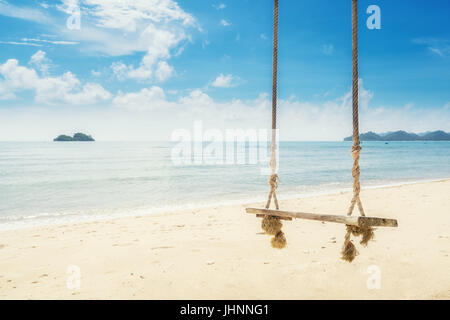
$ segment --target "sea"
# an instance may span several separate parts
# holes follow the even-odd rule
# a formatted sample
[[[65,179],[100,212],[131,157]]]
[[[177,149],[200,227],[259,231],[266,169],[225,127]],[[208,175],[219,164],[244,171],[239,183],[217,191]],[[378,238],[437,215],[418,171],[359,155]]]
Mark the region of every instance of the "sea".
[[[214,206],[264,201],[268,194],[267,157],[252,158],[255,147],[247,143],[243,148],[235,148],[233,157],[226,158],[228,148],[224,147],[224,153],[216,151],[208,155],[198,156],[188,148],[183,151],[184,157],[180,162],[180,146],[173,142],[0,142],[0,231],[20,228],[143,215]],[[350,142],[279,142],[278,172],[281,181],[278,191],[279,198],[284,199],[334,193],[351,190],[352,186]],[[450,142],[363,142],[361,156],[361,183],[363,188],[370,188],[444,179],[450,178]],[[214,161],[206,161],[212,156]]]

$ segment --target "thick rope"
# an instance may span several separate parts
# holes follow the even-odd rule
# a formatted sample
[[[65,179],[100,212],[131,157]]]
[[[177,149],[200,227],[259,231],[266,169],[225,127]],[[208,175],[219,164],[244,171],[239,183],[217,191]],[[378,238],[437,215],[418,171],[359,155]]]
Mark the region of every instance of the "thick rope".
[[[278,46],[278,0],[274,0],[274,12],[273,35],[273,73],[272,96],[272,130],[276,130],[277,128],[277,76]],[[273,139],[271,143],[274,143]]]
[[[357,0],[352,0],[352,71],[353,69],[352,88],[353,124],[353,142],[354,146],[360,146],[359,131],[358,106],[358,97],[359,99],[358,86],[359,77],[358,70],[358,17]]]
[[[278,186],[278,176],[276,172],[277,163],[276,162],[276,154],[277,148],[276,144],[277,126],[277,71],[278,49],[278,0],[274,0],[274,12],[273,35],[273,70],[272,103],[272,129],[271,152],[271,158],[270,163],[271,175],[268,182],[271,188],[268,197],[266,208],[267,210],[269,208],[272,197],[273,198],[277,211],[279,208],[278,203],[276,195],[276,190]]]
[[[352,94],[353,128],[353,145],[351,151],[353,162],[352,172],[353,180],[353,197],[348,212],[348,216],[352,215],[356,203],[358,205],[360,216],[365,216],[364,210],[360,198],[360,193],[361,189],[360,184],[360,168],[359,163],[361,147],[360,144],[359,131],[358,98],[359,100],[358,85],[359,78],[358,71],[358,9],[357,0],[352,0],[352,65],[353,71]],[[344,240],[344,244],[342,250],[342,259],[347,261],[352,262],[358,253],[350,237],[352,235],[357,236],[362,235],[363,237],[361,244],[366,245],[373,237],[373,229],[369,227],[356,227],[347,225],[347,231]]]
[[[273,75],[272,98],[272,129],[271,152],[271,158],[270,163],[271,175],[268,182],[270,186],[270,190],[266,205],[266,209],[269,209],[272,198],[273,198],[276,209],[279,210],[279,206],[276,194],[276,190],[279,183],[279,179],[277,172],[276,154],[277,148],[276,142],[277,138],[277,71],[278,49],[278,0],[274,0],[274,13],[273,36]],[[271,239],[271,243],[274,248],[283,249],[286,245],[286,239],[283,232],[281,231],[282,223],[278,217],[265,215],[262,221],[262,227],[265,232],[275,236]]]
[[[353,159],[353,166],[352,170],[353,182],[353,198],[349,208],[348,215],[352,214],[356,202],[357,203],[361,214],[364,215],[361,202],[359,197],[360,191],[360,171],[359,162],[361,146],[360,148],[359,129],[358,102],[359,95],[358,97],[358,28],[357,5],[357,0],[352,0],[352,51],[353,57],[352,61],[353,75],[352,96],[353,116],[353,145],[351,151]]]

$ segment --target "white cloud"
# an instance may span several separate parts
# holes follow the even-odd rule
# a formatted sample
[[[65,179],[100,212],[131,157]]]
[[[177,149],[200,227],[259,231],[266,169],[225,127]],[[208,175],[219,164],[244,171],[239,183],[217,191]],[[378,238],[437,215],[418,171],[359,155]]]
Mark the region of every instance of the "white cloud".
[[[98,84],[92,83],[81,84],[77,77],[70,72],[67,72],[60,76],[52,77],[44,75],[41,78],[34,69],[20,66],[18,60],[14,59],[8,59],[5,63],[0,65],[0,75],[3,79],[0,78],[0,93],[1,99],[11,99],[15,98],[15,93],[18,92],[28,90],[34,91],[35,95],[35,101],[46,104],[55,104],[59,103],[70,104],[87,104],[96,103],[110,98],[111,94]],[[37,52],[30,61],[34,64],[41,63],[45,58],[45,53]]]
[[[222,10],[226,8],[226,5],[223,3],[219,3],[221,4],[215,5],[213,3],[213,7],[217,10]]]
[[[174,72],[174,68],[171,66],[167,64],[168,63],[164,61],[160,61],[158,64],[158,66],[155,72],[155,75],[159,82],[162,82],[166,80],[172,76]]]
[[[202,120],[205,127],[222,129],[233,128],[270,128],[271,110],[271,97],[267,94],[260,94],[257,98],[248,100],[233,99],[225,102],[218,102],[200,89],[196,89],[185,95],[179,96],[177,100],[168,99],[161,87],[152,87],[134,93],[120,94],[114,99],[114,106],[130,111],[149,112],[155,123],[165,123],[166,128],[157,134],[159,139],[169,139],[171,130],[182,127],[189,128],[195,120]],[[313,141],[322,140],[339,140],[352,134],[352,112],[351,89],[346,94],[337,99],[327,101],[317,104],[299,100],[293,97],[287,100],[279,99],[278,123],[280,128],[280,136],[282,140],[309,140]],[[402,129],[408,131],[421,132],[440,129],[449,131],[450,111],[448,105],[437,109],[419,108],[412,104],[408,104],[400,108],[381,106],[375,107],[371,106],[374,93],[364,88],[364,84],[360,80],[360,132],[370,131],[383,132]]]
[[[121,79],[148,80],[155,80],[159,81],[168,79],[173,73],[173,68],[167,64],[172,55],[181,53],[182,49],[181,45],[190,39],[188,29],[197,26],[194,17],[180,8],[176,2],[171,0],[147,0],[129,1],[113,0],[109,1],[93,0],[83,0],[82,15],[87,17],[80,31],[75,34],[64,31],[67,36],[78,37],[74,40],[82,41],[85,45],[84,50],[100,52],[114,56],[127,55],[142,51],[144,55],[139,65],[126,65],[120,62],[113,63],[111,67],[116,75]],[[65,0],[65,5],[59,8],[64,11],[70,4]]]
[[[141,111],[144,110],[151,110],[161,108],[166,108],[171,106],[171,103],[167,101],[164,91],[160,87],[154,86],[149,89],[145,88],[138,92],[132,93],[128,93],[124,94],[123,92],[119,91],[118,95],[113,99],[113,104],[117,107],[128,109],[137,110]]]
[[[38,39],[34,38],[24,38],[20,41],[31,43],[43,43],[61,45],[75,45],[80,43],[78,42],[73,41],[55,40]]]
[[[122,63],[114,63],[111,67],[119,79],[127,79],[125,78],[140,80],[152,79],[155,73],[156,79],[160,81],[164,81],[173,74],[173,68],[167,64],[166,59],[170,58],[170,49],[178,44],[184,36],[184,33],[176,34],[166,30],[160,30],[153,25],[151,23],[140,36],[149,44],[150,48],[137,68],[131,65],[127,66]]]
[[[42,44],[30,43],[26,42],[10,41],[0,41],[1,44],[18,45],[32,46],[36,47],[40,47],[44,46]]]
[[[0,101],[5,100],[10,100],[15,98],[16,97],[14,93],[9,90],[5,85],[0,82]]]
[[[261,35],[260,33],[260,38],[263,40],[267,40],[268,39],[266,35],[263,33]]]
[[[123,80],[126,78],[128,71],[128,67],[124,64],[121,62],[114,62],[111,66],[111,68],[113,72],[119,80]]]
[[[133,32],[137,30],[141,23],[147,24],[148,22],[163,24],[178,21],[183,25],[188,26],[194,24],[195,20],[193,16],[183,11],[175,1],[169,0],[135,0],[131,1],[115,0],[103,1],[105,0],[84,0],[83,3],[86,7],[86,11],[91,16],[96,18],[96,25],[104,28],[119,29]]]
[[[225,27],[230,26],[231,24],[231,23],[224,19],[221,19],[220,24]]]
[[[52,21],[46,14],[39,10],[33,8],[21,7],[13,5],[3,0],[0,0],[0,15],[8,16],[10,17],[33,21],[40,23],[51,23]]]
[[[426,46],[429,51],[430,52],[441,57],[446,57],[450,56],[450,41],[446,39],[428,38],[417,38],[412,40],[413,43]]]
[[[271,115],[271,98],[269,94],[261,94],[253,99],[246,100],[234,99],[223,102],[217,101],[201,90],[197,89],[186,94],[182,92],[179,97],[174,97],[175,92],[165,92],[162,88],[153,86],[136,92],[126,93],[119,92],[113,101],[114,108],[84,108],[82,112],[75,112],[73,108],[65,105],[60,108],[0,108],[0,135],[3,140],[49,140],[62,132],[71,132],[84,131],[94,135],[99,140],[150,140],[169,141],[173,130],[184,128],[192,131],[193,121],[202,120],[204,129],[215,128],[221,130],[240,128],[245,129],[270,129]],[[280,99],[278,118],[281,140],[323,140],[328,141],[339,140],[352,134],[352,120],[350,87],[348,92],[340,98],[326,101],[319,104],[299,100],[293,97],[287,100]],[[360,128],[361,132],[369,131],[384,132],[402,129],[407,131],[420,132],[441,129],[450,132],[450,101],[445,106],[434,108],[422,108],[415,105],[407,105],[402,108],[387,106],[371,106],[371,100],[374,94],[365,89],[362,83],[360,90],[361,95]]]
[[[427,48],[433,53],[434,53],[442,57],[444,57],[446,55],[443,50],[442,50],[438,48],[432,47]]]
[[[230,74],[227,75],[221,74],[213,81],[212,85],[213,87],[224,88],[228,88],[234,86],[233,80],[236,79]]]
[[[49,70],[49,65],[50,61],[47,57],[46,59],[46,54],[43,50],[38,50],[30,59],[29,64],[35,66],[40,70],[43,75],[47,75]]]
[[[119,75],[123,78],[141,80],[154,80],[165,79],[174,73],[166,72],[173,67],[167,67],[169,59],[173,56],[182,53],[183,45],[191,40],[189,32],[193,28],[201,29],[192,15],[181,8],[176,1],[170,0],[79,0],[62,0],[60,4],[50,6],[71,15],[74,6],[79,4],[83,21],[82,29],[75,31],[60,27],[61,21],[57,22],[48,18],[41,10],[12,6],[4,0],[0,0],[0,14],[21,18],[45,24],[65,40],[53,40],[26,38],[21,41],[15,41],[7,43],[34,46],[42,46],[43,44],[70,45],[80,44],[79,49],[89,53],[99,53],[114,56],[119,56],[142,53],[143,57],[138,65],[127,65]],[[160,65],[160,61],[165,61],[167,65]]]

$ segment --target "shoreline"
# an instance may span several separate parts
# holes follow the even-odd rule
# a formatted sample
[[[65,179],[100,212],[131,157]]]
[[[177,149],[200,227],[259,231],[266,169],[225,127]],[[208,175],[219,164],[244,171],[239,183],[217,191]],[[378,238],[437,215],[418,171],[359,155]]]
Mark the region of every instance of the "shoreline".
[[[213,203],[197,204],[189,204],[170,207],[154,208],[144,207],[126,212],[101,214],[93,216],[80,215],[76,213],[54,214],[21,218],[13,221],[10,226],[8,223],[0,224],[0,232],[17,230],[32,229],[55,226],[105,221],[125,218],[129,217],[131,218],[141,216],[157,216],[169,214],[178,214],[191,210],[210,209],[217,206],[226,207],[244,205],[249,205],[266,201],[266,194],[258,198],[254,198],[235,200],[229,200],[217,201],[214,205]],[[351,187],[347,187],[342,189],[319,191],[303,194],[282,194],[282,190],[278,191],[278,199],[281,201],[305,199],[313,198],[317,197],[344,194],[351,192]],[[425,179],[409,181],[402,181],[375,185],[363,186],[361,190],[369,190],[427,183],[450,181],[450,178],[437,178],[435,179]],[[72,220],[58,221],[43,223],[32,223],[31,221],[35,221],[39,219],[46,219],[49,217],[61,217],[61,219],[71,216],[77,216]],[[19,226],[14,226],[15,222],[18,222]],[[25,223],[26,219],[31,222]]]

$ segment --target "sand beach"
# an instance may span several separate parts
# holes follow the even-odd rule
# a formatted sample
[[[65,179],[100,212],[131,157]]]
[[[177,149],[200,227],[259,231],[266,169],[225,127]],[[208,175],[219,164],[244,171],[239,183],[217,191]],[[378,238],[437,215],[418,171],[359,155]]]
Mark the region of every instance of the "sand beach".
[[[212,207],[178,212],[20,229],[0,232],[0,299],[299,299],[450,299],[450,293],[450,180],[438,181],[362,190],[361,196],[368,216],[398,218],[399,228],[377,228],[373,242],[365,249],[357,244],[359,254],[352,264],[339,258],[345,232],[344,225],[301,220],[285,222],[283,228],[289,243],[284,250],[271,249],[270,237],[262,233],[260,222],[254,215],[246,214],[244,208],[249,205],[260,207],[263,203]],[[352,193],[343,193],[280,201],[282,209],[335,214],[345,214]]]

